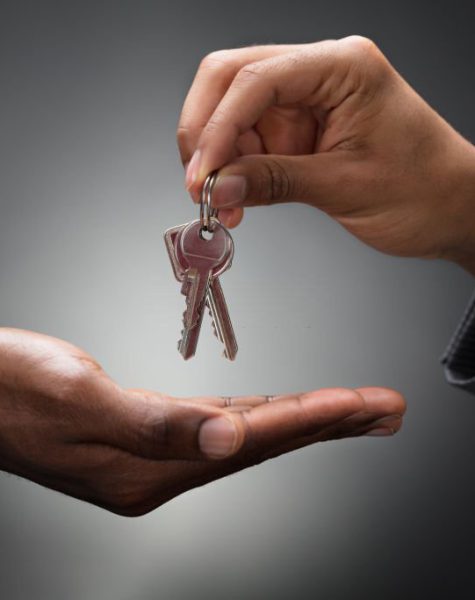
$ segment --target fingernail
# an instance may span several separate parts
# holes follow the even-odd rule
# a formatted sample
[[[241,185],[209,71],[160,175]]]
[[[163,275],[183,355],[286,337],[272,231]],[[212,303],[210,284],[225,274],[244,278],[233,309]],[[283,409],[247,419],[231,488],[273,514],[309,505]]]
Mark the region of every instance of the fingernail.
[[[235,447],[237,436],[237,431],[232,421],[224,417],[218,417],[207,420],[202,426],[199,433],[199,445],[202,452],[206,455],[212,458],[224,458],[232,454]]]
[[[381,437],[386,436],[390,436],[394,435],[394,430],[390,428],[384,427],[380,427],[371,430],[364,435],[368,436]]]
[[[200,154],[200,150],[196,150],[193,155],[188,165],[186,170],[185,181],[186,188],[190,189],[195,182],[197,178],[199,170]]]
[[[245,177],[241,175],[227,175],[223,176],[219,176],[213,189],[212,198],[213,206],[221,208],[236,206],[240,206],[245,200],[247,183]]]

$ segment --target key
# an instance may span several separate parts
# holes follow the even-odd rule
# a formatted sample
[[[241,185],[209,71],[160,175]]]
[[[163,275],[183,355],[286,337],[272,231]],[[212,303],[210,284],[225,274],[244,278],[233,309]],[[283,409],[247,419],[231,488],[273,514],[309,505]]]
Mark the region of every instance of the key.
[[[213,269],[213,277],[211,278],[206,297],[206,304],[209,310],[212,321],[213,331],[215,335],[224,346],[224,356],[230,360],[234,360],[236,356],[238,348],[229,314],[221,285],[218,277],[225,269],[230,267],[230,260],[228,258],[221,268]],[[186,228],[187,224],[168,229],[165,233],[165,241],[175,277],[178,281],[183,282],[188,265],[184,260],[183,256],[179,252],[179,245],[176,244],[182,230]],[[201,310],[201,320],[203,313]]]
[[[223,291],[218,276],[211,279],[206,300],[206,304],[210,312],[214,333],[224,346],[224,356],[231,361],[235,359],[238,349],[237,343],[229,314]]]
[[[183,314],[183,322],[180,340],[178,342],[178,349],[185,360],[191,358],[196,352],[197,345],[201,328],[203,316],[202,304],[198,310],[197,319],[193,325],[187,324],[187,319],[190,309],[196,304],[199,282],[199,275],[197,269],[188,269],[185,273],[183,282],[181,292],[186,298],[186,308]]]
[[[222,273],[231,263],[234,249],[231,235],[219,222],[215,221],[211,239],[204,239],[201,221],[192,222],[180,229],[175,238],[175,257],[178,263],[185,268],[185,272],[181,291],[186,297],[186,308],[183,318],[183,329],[182,338],[179,343],[179,349],[184,358],[188,359],[195,354],[202,321],[204,307],[212,279]]]
[[[208,307],[212,320],[213,330],[216,336],[224,344],[224,356],[231,360],[235,358],[238,348],[226,303],[218,276],[231,266],[234,248],[232,238],[228,231],[219,223],[217,210],[212,207],[211,195],[217,176],[217,171],[209,174],[204,183],[201,196],[200,211],[200,219],[191,223],[178,226],[165,231],[165,241],[175,277],[182,285],[181,291],[186,297],[186,309],[183,315],[183,324],[182,337],[178,345],[180,351],[186,359],[195,354],[204,311],[204,304]],[[224,241],[222,257],[218,258],[217,241],[213,232],[217,233]],[[212,232],[210,239],[204,237],[204,232]],[[214,245],[208,243],[214,241]]]

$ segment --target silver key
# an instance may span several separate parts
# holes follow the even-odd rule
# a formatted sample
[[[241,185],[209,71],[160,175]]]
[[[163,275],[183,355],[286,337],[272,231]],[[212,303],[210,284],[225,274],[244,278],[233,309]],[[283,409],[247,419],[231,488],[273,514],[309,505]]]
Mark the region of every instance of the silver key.
[[[212,279],[217,276],[230,266],[233,254],[233,243],[229,232],[218,221],[214,225],[211,239],[204,239],[202,223],[198,220],[190,223],[180,230],[175,239],[175,257],[178,263],[186,268],[181,291],[186,297],[187,306],[183,318],[183,329],[182,338],[179,343],[179,349],[185,360],[195,355],[202,320],[204,306]]]
[[[224,356],[230,360],[234,360],[236,356],[238,349],[237,343],[228,310],[223,291],[218,277],[215,277],[211,280],[206,298],[206,304],[210,312],[214,333],[224,346]]]
[[[224,267],[229,268],[231,263],[229,258],[223,265],[223,267],[215,270],[209,284],[206,297],[206,304],[209,310],[212,320],[213,332],[218,339],[224,346],[224,356],[230,360],[234,360],[236,356],[238,348],[234,332],[221,285],[218,276],[224,271]],[[165,233],[165,242],[175,277],[178,281],[183,282],[188,265],[184,260],[182,255],[178,255],[177,248],[177,239],[182,231],[189,224],[187,224],[168,229]],[[178,346],[182,346],[182,341],[180,341]],[[201,310],[201,320],[203,313]]]
[[[196,312],[197,315],[194,324],[189,324],[189,312],[196,306],[199,281],[199,272],[195,269],[188,269],[185,274],[184,280],[181,289],[181,293],[186,296],[186,308],[183,314],[183,322],[182,326],[181,337],[178,343],[178,349],[185,361],[195,355],[203,318],[203,302]]]
[[[221,265],[216,264],[210,271],[207,284],[204,283],[202,274],[200,275],[203,265],[197,269],[193,258],[191,261],[186,259],[181,241],[182,234],[191,224],[185,224],[170,229],[165,232],[165,241],[175,277],[178,281],[182,282],[182,292],[187,298],[187,307],[183,316],[184,321],[182,335],[178,346],[184,357],[189,358],[195,353],[203,316],[203,308],[204,302],[208,306],[212,320],[213,330],[216,336],[224,344],[224,356],[231,360],[235,358],[238,348],[223,292],[218,277],[222,273],[231,266],[233,247],[232,239],[228,231],[219,223],[217,211],[212,208],[211,195],[217,176],[217,171],[207,177],[203,187],[200,206],[199,235],[202,242],[204,230],[214,232],[217,226],[226,232],[231,248],[229,255],[226,255]],[[202,301],[203,287],[206,287],[205,302]]]

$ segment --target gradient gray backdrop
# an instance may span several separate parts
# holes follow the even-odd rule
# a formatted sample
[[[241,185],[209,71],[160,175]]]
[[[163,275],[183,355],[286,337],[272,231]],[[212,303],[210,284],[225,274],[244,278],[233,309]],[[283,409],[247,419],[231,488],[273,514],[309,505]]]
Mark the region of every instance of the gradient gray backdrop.
[[[148,387],[178,395],[280,393],[329,386],[390,385],[404,392],[410,405],[403,431],[393,439],[362,439],[331,443],[305,449],[187,494],[144,518],[127,520],[11,476],[0,476],[0,599],[5,600],[192,600],[319,598],[324,600],[426,598],[466,599],[475,597],[473,574],[475,526],[475,398],[446,386],[438,360],[470,295],[473,281],[454,265],[390,258],[369,250],[316,210],[301,205],[249,210],[235,236],[236,256],[232,270],[222,278],[241,350],[234,365],[224,361],[205,321],[197,358],[185,364],[176,351],[183,301],[171,272],[162,239],[164,229],[197,216],[183,188],[183,175],[175,144],[175,129],[181,105],[200,58],[214,49],[259,43],[304,42],[356,33],[371,36],[418,91],[467,137],[475,138],[475,71],[472,2],[315,1],[87,2],[0,2],[0,324],[41,331],[73,342],[91,352],[122,385]]]

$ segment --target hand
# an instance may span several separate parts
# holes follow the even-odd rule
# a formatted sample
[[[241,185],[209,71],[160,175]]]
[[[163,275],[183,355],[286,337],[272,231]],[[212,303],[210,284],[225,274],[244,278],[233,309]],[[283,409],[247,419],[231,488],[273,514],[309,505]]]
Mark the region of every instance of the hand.
[[[356,35],[341,40],[294,46],[265,46],[215,52],[204,59],[185,102],[178,129],[178,138],[182,161],[187,166],[186,183],[196,202],[206,175],[213,170],[221,169],[213,194],[213,200],[227,226],[235,226],[242,217],[242,207],[299,200],[322,209],[366,243],[382,251],[396,255],[448,258],[475,272],[475,152],[474,147],[457,133],[405,82],[371,41]]]
[[[0,469],[22,476],[45,486],[87,501],[119,514],[131,516],[144,514],[187,490],[291,450],[319,441],[369,434],[389,435],[399,430],[405,407],[404,399],[396,392],[383,388],[331,389],[278,397],[203,398],[183,399],[141,390],[123,390],[107,376],[90,356],[68,343],[35,333],[10,329],[0,329]]]

